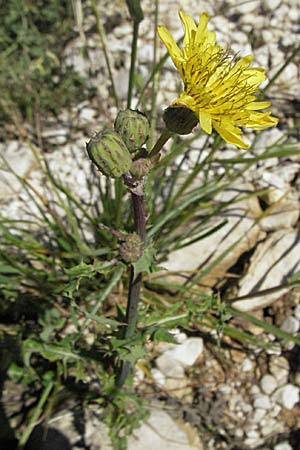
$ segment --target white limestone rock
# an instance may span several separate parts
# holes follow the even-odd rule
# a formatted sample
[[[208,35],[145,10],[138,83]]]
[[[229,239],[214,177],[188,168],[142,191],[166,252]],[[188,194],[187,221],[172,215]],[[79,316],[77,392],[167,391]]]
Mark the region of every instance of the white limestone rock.
[[[278,387],[278,383],[275,377],[269,374],[265,374],[260,381],[260,385],[263,392],[268,395],[272,393]]]
[[[272,404],[269,397],[267,395],[261,394],[257,394],[257,395],[254,399],[254,408],[264,409],[266,410],[270,410],[272,406]]]
[[[255,0],[250,2],[237,3],[234,7],[234,5],[233,3],[232,11],[243,14],[245,14],[245,15],[252,12],[257,11],[260,2],[258,0]]]
[[[169,350],[160,355],[156,360],[156,364],[158,368],[165,376],[169,377],[180,378],[184,377],[184,369],[182,365],[177,361],[174,360],[172,353],[171,354]]]
[[[300,323],[298,319],[292,316],[290,316],[285,319],[280,328],[281,328],[281,330],[291,334],[294,334],[298,332],[300,327]]]
[[[300,239],[297,231],[291,230],[290,231],[282,230],[269,235],[267,239],[262,243],[258,245],[253,255],[246,275],[241,279],[238,297],[244,297],[246,298],[233,302],[233,306],[242,311],[251,311],[266,307],[274,302],[289,290],[286,288],[282,288],[271,293],[247,299],[247,295],[275,287],[286,282],[286,278],[300,270],[300,262],[299,258],[300,250]]]
[[[156,363],[159,369],[166,375],[170,376],[171,371],[174,377],[174,369],[171,368],[178,366],[182,368],[189,367],[195,364],[196,361],[202,353],[204,349],[203,344],[202,338],[188,338],[181,344],[173,344],[171,348],[163,353],[162,355],[157,358]],[[178,377],[180,370],[178,370]]]
[[[251,417],[251,422],[252,420],[255,424],[259,424],[264,417],[267,413],[267,410],[262,408],[256,408],[254,411],[253,415]]]
[[[3,145],[0,144],[0,198],[5,200],[12,197],[16,197],[16,194],[22,189],[22,185],[17,179],[9,170],[8,165],[19,177],[25,177],[33,167],[35,162],[34,154],[33,153],[27,144],[17,141],[11,141]]]
[[[294,310],[294,315],[296,318],[297,319],[300,321],[300,304],[296,306]]]
[[[285,357],[281,356],[273,355],[270,358],[269,367],[270,373],[274,376],[278,383],[278,386],[281,386],[287,383],[289,374],[289,365],[288,361]]]
[[[299,402],[299,391],[300,391],[299,387],[295,386],[291,384],[288,384],[283,386],[276,390],[272,396],[273,400],[275,401],[282,406],[287,409],[290,410]]]
[[[293,450],[291,446],[287,441],[282,441],[284,442],[278,443],[278,444],[274,446],[274,450]]]
[[[62,145],[66,143],[67,141],[68,136],[69,132],[67,129],[60,127],[54,127],[56,128],[51,128],[43,130],[42,134],[42,138],[48,142],[49,144],[56,145]]]
[[[210,264],[223,253],[236,243],[236,245],[200,282],[206,286],[211,286],[215,284],[239,258],[244,252],[248,251],[256,244],[257,240],[263,237],[264,233],[256,223],[256,220],[262,212],[255,196],[240,201],[234,202],[217,215],[214,218],[206,227],[215,226],[227,219],[226,224],[212,235],[198,241],[181,249],[173,251],[162,265],[169,271],[178,273],[178,275],[173,274],[169,274],[165,271],[156,275],[165,277],[172,282],[181,283],[185,282],[185,273],[189,274],[195,270]],[[218,196],[217,200],[226,202],[253,191],[253,186],[249,183],[233,186]]]
[[[264,0],[264,4],[267,9],[270,10],[275,10],[280,6],[281,2],[281,0]]]
[[[192,433],[192,428],[188,425],[176,422],[162,409],[155,408],[151,412],[150,417],[142,424],[140,428],[134,430],[132,435],[128,438],[128,450],[151,450],[155,449],[174,450],[203,450],[203,447],[200,441],[198,433]]]

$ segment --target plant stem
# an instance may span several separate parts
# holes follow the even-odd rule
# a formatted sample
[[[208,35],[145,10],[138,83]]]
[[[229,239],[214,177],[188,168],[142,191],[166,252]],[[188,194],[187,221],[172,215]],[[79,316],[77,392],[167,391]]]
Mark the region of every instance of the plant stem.
[[[133,337],[136,330],[138,311],[138,306],[142,282],[142,274],[140,273],[135,277],[133,265],[131,266],[131,270],[129,286],[128,299],[126,313],[126,323],[127,325],[123,337],[125,339],[129,339]],[[145,244],[146,239],[146,218],[145,203],[144,188],[141,184],[135,191],[131,190],[133,210],[135,230],[139,235]],[[163,146],[171,136],[173,134],[167,129],[165,129],[154,146],[149,155],[149,158],[154,159],[159,153]],[[116,376],[116,387],[120,389],[125,382],[131,367],[131,364],[128,360],[122,363],[119,371]]]
[[[123,197],[123,183],[122,179],[118,178],[115,181],[115,227],[117,230],[120,226],[122,217],[123,205],[123,201],[122,203]]]
[[[127,108],[131,107],[132,94],[134,82],[135,72],[135,65],[137,53],[137,44],[138,38],[139,22],[135,20],[134,19],[133,26],[133,36],[131,50],[131,61],[129,77],[128,93],[127,98]]]
[[[153,147],[150,153],[149,154],[149,158],[152,159],[156,157],[164,145],[172,135],[172,134],[166,127]]]
[[[107,49],[105,39],[105,35],[104,30],[102,24],[100,20],[99,14],[95,0],[92,0],[91,3],[92,8],[95,16],[97,29],[99,35],[106,64],[109,76],[111,83],[112,93],[117,109],[119,106],[119,101],[115,86],[114,80],[110,63]]]
[[[123,337],[125,339],[129,339],[135,335],[138,313],[138,306],[142,282],[142,275],[140,272],[135,279],[134,274],[134,270],[132,265],[131,269],[129,287],[127,308],[126,311],[126,323],[127,325]],[[144,195],[138,195],[132,192],[132,199],[134,219],[135,229],[143,241],[145,243],[146,235],[146,224],[145,201]],[[121,388],[126,380],[128,374],[131,368],[130,362],[126,361],[122,363],[120,371],[117,375],[116,384],[116,388]]]
[[[28,425],[22,434],[19,440],[18,448],[19,450],[23,449],[31,434],[34,428],[38,423],[38,420],[42,413],[44,404],[45,404],[49,396],[54,385],[53,381],[50,381],[45,388],[42,394],[36,407],[35,408],[31,417]]]
[[[147,148],[151,148],[155,129],[156,125],[156,120],[157,116],[156,111],[157,89],[158,83],[158,79],[160,72],[158,72],[153,78],[152,84],[151,103],[151,111],[150,118],[151,116],[150,129],[150,134],[147,143]],[[156,32],[158,25],[158,18],[159,0],[155,0],[154,24],[153,52],[153,56],[152,69],[154,69],[156,65],[157,61],[157,46],[158,36]]]

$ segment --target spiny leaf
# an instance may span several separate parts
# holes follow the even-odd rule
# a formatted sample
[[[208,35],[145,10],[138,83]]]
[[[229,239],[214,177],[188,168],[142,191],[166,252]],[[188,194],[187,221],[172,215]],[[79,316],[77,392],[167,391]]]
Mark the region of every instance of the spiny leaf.
[[[134,269],[134,278],[136,279],[137,276],[141,273],[145,272],[149,274],[153,272],[153,268],[155,270],[153,265],[155,257],[155,251],[153,247],[149,247],[144,250],[144,251],[143,255],[136,262],[132,264]]]

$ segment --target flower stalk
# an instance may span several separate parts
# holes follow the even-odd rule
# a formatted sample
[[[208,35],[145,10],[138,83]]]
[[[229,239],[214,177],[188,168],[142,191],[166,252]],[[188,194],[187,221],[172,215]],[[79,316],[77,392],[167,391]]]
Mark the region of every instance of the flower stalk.
[[[150,153],[149,152],[149,157],[152,161],[156,159],[155,158],[160,152],[162,148],[172,135],[172,131],[171,133],[166,127],[164,130],[153,147]]]
[[[139,30],[139,25],[141,21],[142,21],[144,17],[140,2],[139,0],[126,0],[127,6],[131,17],[133,21],[133,34],[131,50],[131,59],[129,77],[128,91],[127,100],[127,108],[131,108],[132,94],[133,89],[135,74],[135,67],[137,52],[137,46]]]
[[[142,274],[140,273],[135,277],[133,265],[131,267],[130,272],[130,276],[128,298],[125,323],[127,323],[123,337],[125,339],[129,339],[134,336],[136,329],[138,314],[138,307],[142,283]],[[134,220],[135,230],[139,235],[144,244],[146,240],[146,219],[145,200],[144,193],[138,193],[131,192]],[[119,373],[118,372],[116,379],[116,387],[121,388],[125,382],[131,368],[130,362],[126,361],[122,363]]]

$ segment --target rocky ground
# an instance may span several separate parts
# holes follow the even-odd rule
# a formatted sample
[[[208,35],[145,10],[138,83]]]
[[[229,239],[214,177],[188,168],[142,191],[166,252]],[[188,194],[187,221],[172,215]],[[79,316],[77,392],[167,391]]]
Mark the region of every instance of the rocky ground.
[[[298,344],[284,344],[270,333],[267,337],[259,327],[247,324],[241,319],[238,323],[259,337],[265,336],[274,345],[268,350],[229,348],[221,352],[202,340],[174,330],[178,345],[164,344],[154,350],[150,384],[143,371],[137,367],[136,388],[151,400],[151,416],[130,439],[129,450],[160,448],[164,450],[199,450],[244,449],[283,450],[300,449],[300,354]],[[272,290],[300,270],[300,249],[299,228],[300,156],[289,156],[261,161],[244,175],[244,179],[221,195],[228,200],[237,193],[271,188],[265,198],[265,206],[273,205],[272,212],[261,220],[262,206],[255,196],[227,208],[221,215],[229,220],[216,234],[175,253],[164,266],[173,271],[190,271],[219,254],[235,240],[241,238],[238,246],[206,280],[211,287],[220,283],[220,273],[226,274],[244,255],[248,255],[243,273],[235,287],[233,298],[246,297],[233,303],[239,310],[250,312],[289,333],[298,335],[300,327],[300,288]],[[84,20],[87,42],[78,37],[65,48],[65,60],[74,64],[79,73],[87,75],[92,61],[93,74],[89,82],[97,88],[98,96],[91,104],[81,103],[72,111],[62,111],[59,122],[43,124],[40,131],[41,143],[51,170],[68,184],[82,201],[91,199],[87,181],[90,165],[85,155],[84,144],[91,133],[106,124],[111,124],[117,112],[109,95],[109,82],[97,35],[93,30],[93,17]],[[269,78],[276,73],[300,41],[300,0],[258,0],[242,2],[215,0],[202,0],[200,7],[211,15],[210,27],[217,32],[218,41],[243,55],[253,53],[257,64],[266,68]],[[299,56],[281,72],[268,93],[273,105],[273,114],[280,119],[279,126],[260,134],[252,154],[258,154],[268,146],[280,141],[289,133],[289,143],[299,142],[299,99],[300,81]],[[99,4],[107,34],[108,47],[113,61],[117,91],[121,100],[125,100],[131,40],[131,26],[124,1],[109,2],[101,0]],[[26,176],[42,193],[44,188],[43,178],[28,145],[21,139],[12,139],[0,145],[0,151],[19,175]],[[27,194],[8,172],[0,172],[0,197],[2,214],[15,219],[27,217],[23,205],[35,208]],[[151,68],[153,41],[153,2],[147,0],[143,2],[145,18],[141,25],[138,62],[140,76],[145,81]],[[177,39],[182,35],[177,10],[181,8],[195,17],[199,15],[199,2],[191,0],[174,1],[160,0],[160,23],[166,24]],[[91,450],[109,450],[110,446],[107,433],[95,410],[87,408],[85,412],[86,423],[84,440]],[[157,101],[159,121],[163,110],[176,96],[179,79],[169,59],[161,75]],[[73,412],[68,412],[50,420],[49,425],[67,435],[74,449],[82,449],[82,439],[72,427]],[[228,144],[221,157],[233,157],[236,151]],[[246,296],[256,290],[266,290],[263,296]],[[88,43],[88,59],[83,57],[82,47]],[[196,139],[192,144],[195,155],[200,144]],[[247,137],[250,142],[255,138],[249,131]],[[99,429],[103,431],[100,445]]]

